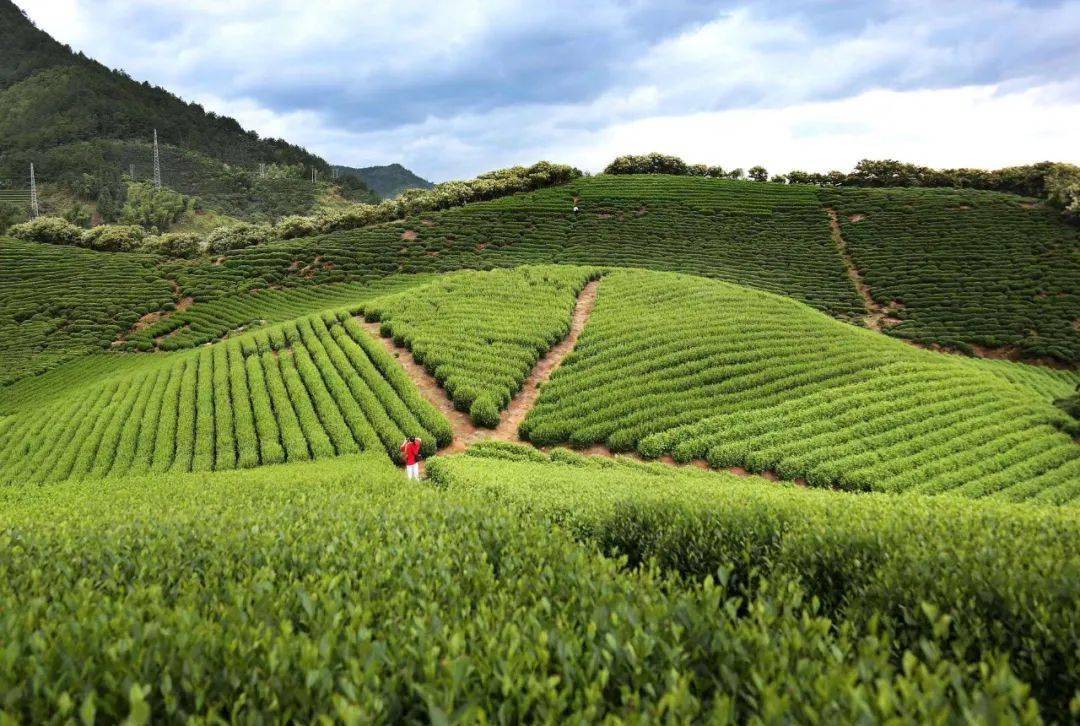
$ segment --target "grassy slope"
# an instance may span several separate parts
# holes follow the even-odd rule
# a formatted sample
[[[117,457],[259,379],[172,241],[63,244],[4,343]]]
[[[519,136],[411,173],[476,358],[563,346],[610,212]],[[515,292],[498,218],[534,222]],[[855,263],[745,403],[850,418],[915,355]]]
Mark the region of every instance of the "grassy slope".
[[[703,457],[715,466],[740,466],[754,471],[775,470],[787,478],[804,477],[813,485],[861,489],[953,491],[971,496],[1041,497],[1053,502],[1080,499],[1080,450],[1061,429],[1077,423],[1053,406],[1048,395],[1065,395],[1076,384],[1076,376],[1041,370],[1032,387],[1023,376],[1007,376],[1001,363],[994,367],[951,355],[916,349],[871,331],[845,325],[791,300],[716,281],[666,273],[621,271],[603,278],[596,308],[574,352],[554,374],[522,429],[536,443],[606,444],[618,450],[635,449],[650,456],[670,453],[682,461]],[[1033,376],[1032,368],[1011,364]]]

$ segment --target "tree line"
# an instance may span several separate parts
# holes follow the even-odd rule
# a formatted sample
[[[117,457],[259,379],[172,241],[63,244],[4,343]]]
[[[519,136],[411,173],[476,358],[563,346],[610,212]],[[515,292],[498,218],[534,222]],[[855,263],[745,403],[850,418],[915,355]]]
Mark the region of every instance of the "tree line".
[[[1072,219],[1080,219],[1080,167],[1071,164],[1048,161],[993,170],[965,168],[939,169],[893,160],[860,160],[851,172],[831,171],[824,173],[795,170],[770,177],[765,167],[758,165],[745,171],[741,168],[725,169],[720,166],[687,163],[679,157],[655,153],[640,155],[624,155],[613,160],[603,171],[608,174],[664,174],[733,179],[747,179],[760,182],[771,181],[779,183],[828,186],[881,187],[940,187],[967,188],[1003,192],[1043,199],[1062,210]]]

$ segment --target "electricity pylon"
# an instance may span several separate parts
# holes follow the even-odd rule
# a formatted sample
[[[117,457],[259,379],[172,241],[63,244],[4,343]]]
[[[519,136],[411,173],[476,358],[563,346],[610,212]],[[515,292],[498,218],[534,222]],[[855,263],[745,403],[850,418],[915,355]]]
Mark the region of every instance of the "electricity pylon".
[[[39,206],[34,167],[32,162],[30,165],[30,190],[31,194],[30,203],[30,211],[32,219],[37,219],[39,215]]]
[[[154,128],[153,157],[154,168],[153,171],[153,182],[156,188],[160,189],[162,185],[160,162],[158,142],[157,132]]]

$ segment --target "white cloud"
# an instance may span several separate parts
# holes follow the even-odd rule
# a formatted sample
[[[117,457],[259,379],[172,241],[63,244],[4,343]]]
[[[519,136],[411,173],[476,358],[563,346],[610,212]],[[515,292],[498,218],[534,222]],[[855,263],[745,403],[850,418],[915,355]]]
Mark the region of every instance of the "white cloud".
[[[889,157],[939,166],[995,166],[1045,159],[1080,161],[1080,44],[1080,2],[1069,0],[1056,6],[1027,6],[1011,0],[893,3],[862,8],[819,6],[817,18],[796,7],[781,13],[774,4],[746,5],[637,45],[630,42],[633,11],[648,3],[532,3],[522,0],[378,3],[332,0],[314,5],[308,0],[233,0],[156,0],[153,4],[111,0],[39,0],[26,7],[43,28],[98,58],[181,94],[264,134],[299,143],[334,162],[359,165],[399,161],[436,180],[465,177],[491,168],[547,158],[598,170],[617,154],[657,150],[728,167],[763,163],[772,170],[848,168],[861,157]],[[632,47],[633,56],[617,62],[602,51]],[[549,90],[538,102],[529,85]]]
[[[686,161],[744,167],[762,163],[774,173],[799,168],[810,171],[847,170],[861,158],[892,158],[939,167],[997,167],[1051,159],[1080,163],[1080,136],[1076,132],[1080,102],[1062,100],[1074,96],[1053,85],[1008,94],[992,85],[926,91],[870,91],[851,98],[786,106],[673,115],[653,115],[591,129],[574,126],[577,118],[592,111],[574,106],[506,109],[487,114],[463,115],[367,133],[355,133],[322,125],[315,115],[296,114],[286,117],[261,111],[254,105],[228,108],[243,122],[274,129],[274,133],[303,143],[315,152],[347,164],[364,165],[396,160],[436,180],[469,176],[496,167],[548,159],[599,172],[615,155],[656,151],[682,156]]]

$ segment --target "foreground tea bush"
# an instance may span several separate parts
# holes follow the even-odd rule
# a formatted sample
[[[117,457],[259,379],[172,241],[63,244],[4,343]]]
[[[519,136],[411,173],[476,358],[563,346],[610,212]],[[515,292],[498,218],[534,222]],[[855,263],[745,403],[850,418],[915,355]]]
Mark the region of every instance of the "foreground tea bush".
[[[435,376],[459,409],[470,412],[476,424],[491,427],[498,425],[499,411],[507,406],[541,356],[569,333],[571,317],[578,295],[590,279],[600,275],[597,269],[566,266],[525,266],[510,271],[468,272],[445,276],[425,286],[364,303],[360,308],[368,320],[381,321],[381,333],[408,347],[416,360]]]
[[[979,361],[914,348],[874,332],[841,323],[788,299],[703,278],[645,271],[615,271],[600,281],[597,305],[573,353],[553,375],[520,430],[538,446],[567,442],[579,447],[601,442],[618,451],[635,450],[649,458],[670,455],[679,461],[704,460],[715,468],[741,467],[757,473],[772,470],[787,479],[804,478],[810,485],[860,490],[915,491],[1062,502],[1080,501],[1080,449],[1073,441],[1079,423],[1051,403],[1055,397],[1071,394],[1077,375],[1002,361]]]
[[[928,642],[954,657],[975,662],[993,652],[1007,653],[1015,671],[1030,682],[1046,712],[1064,718],[1080,684],[1080,614],[1076,607],[1080,577],[1080,520],[1063,510],[951,499],[865,495],[807,490],[724,474],[590,458],[558,450],[548,457],[529,449],[480,444],[464,456],[435,459],[428,464],[433,479],[452,493],[470,492],[496,505],[546,520],[613,555],[626,556],[631,564],[651,563],[696,579],[719,575],[731,592],[751,596],[763,581],[793,576],[832,618],[864,624],[878,622],[891,634],[897,657],[904,648],[922,652]]]
[[[535,722],[641,720],[876,722],[888,720],[938,722],[995,719],[1036,723],[1038,707],[1001,659],[966,666],[931,635],[920,649],[894,658],[895,644],[883,630],[829,619],[798,585],[782,577],[769,578],[748,595],[707,578],[690,582],[647,566],[631,572],[540,518],[521,518],[518,505],[495,503],[469,492],[408,486],[383,458],[366,456],[253,471],[67,484],[37,490],[6,490],[0,497],[0,713],[25,722],[178,722],[200,720],[308,722],[323,718],[351,722],[462,721]]]

